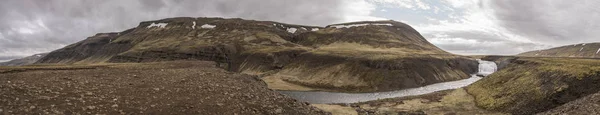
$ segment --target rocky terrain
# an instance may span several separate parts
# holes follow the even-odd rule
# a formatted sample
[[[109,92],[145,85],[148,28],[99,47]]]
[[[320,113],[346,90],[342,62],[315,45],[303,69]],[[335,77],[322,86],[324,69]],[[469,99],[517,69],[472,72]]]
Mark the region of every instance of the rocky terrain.
[[[178,61],[176,62],[144,63],[138,64],[131,63],[113,64],[77,65],[44,65],[13,67],[0,67],[0,114],[203,114],[207,115],[240,114],[284,114],[289,115],[308,114],[312,115],[327,114],[302,102],[298,102],[286,96],[277,93],[267,88],[265,84],[256,77],[226,71],[215,66],[214,62],[190,61]]]
[[[30,56],[18,59],[11,60],[7,62],[0,62],[0,66],[15,66],[28,65],[33,64],[39,60],[40,59],[47,55],[49,53],[39,53],[41,54],[37,54]]]
[[[519,54],[517,55],[519,56],[534,57],[570,57],[591,58],[600,58],[600,43],[582,43],[584,44],[579,44],[569,45],[553,48],[544,50],[532,51]]]
[[[466,88],[468,93],[474,96],[477,106],[481,107],[488,110],[503,112],[520,115],[534,114],[539,112],[543,112],[580,98],[600,91],[600,64],[600,60],[596,59],[572,58],[540,58],[518,57],[505,57],[501,58],[487,58],[494,59],[509,60],[510,63],[503,69],[472,84]]]
[[[97,34],[82,41],[52,52],[37,62],[38,63],[81,64],[141,62],[151,62],[181,60],[200,60],[217,62],[218,67],[231,71],[254,75],[260,75],[268,83],[270,88],[280,90],[320,90],[350,92],[361,92],[388,91],[422,86],[435,83],[464,79],[477,71],[477,62],[473,59],[448,53],[438,48],[427,41],[413,28],[403,23],[392,21],[373,21],[336,24],[325,27],[294,25],[275,22],[237,19],[209,18],[171,18],[159,20],[143,22],[137,27],[121,32]]]

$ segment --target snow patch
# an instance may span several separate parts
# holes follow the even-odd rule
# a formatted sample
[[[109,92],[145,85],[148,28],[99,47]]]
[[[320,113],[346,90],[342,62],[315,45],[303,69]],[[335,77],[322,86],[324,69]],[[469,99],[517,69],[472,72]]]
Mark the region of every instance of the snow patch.
[[[216,27],[216,25],[205,24],[201,26],[201,28],[208,29],[212,29]]]
[[[599,48],[596,53],[597,55],[600,51],[600,48]]]
[[[312,28],[311,32],[312,31],[318,31],[320,29],[318,28]]]
[[[166,27],[168,24],[169,23],[153,23],[150,25],[146,27],[148,28],[157,27],[162,28]]]
[[[579,51],[580,52],[585,48],[583,47],[581,47]]]
[[[295,28],[289,28],[286,30],[290,33],[294,33],[298,30]]]
[[[375,24],[369,23],[365,24],[359,24],[343,25],[338,25],[332,26],[330,27],[339,28],[348,28],[357,27],[370,25],[381,26],[392,26],[394,25],[387,23],[389,24],[385,24],[377,23]]]
[[[583,43],[582,46],[585,46],[586,44],[587,43]]]
[[[194,29],[195,29],[196,23],[194,20],[192,27]]]

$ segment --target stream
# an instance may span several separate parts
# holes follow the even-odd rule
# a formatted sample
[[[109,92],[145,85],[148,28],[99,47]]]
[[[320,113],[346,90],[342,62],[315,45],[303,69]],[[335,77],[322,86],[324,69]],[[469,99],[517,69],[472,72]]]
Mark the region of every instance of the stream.
[[[410,96],[421,95],[431,93],[438,91],[453,89],[461,88],[469,85],[481,79],[482,78],[476,75],[481,75],[486,76],[491,74],[497,70],[497,66],[494,62],[488,61],[478,60],[479,64],[479,72],[470,76],[470,78],[454,81],[433,84],[421,87],[385,92],[363,93],[344,93],[334,92],[312,91],[277,91],[280,93],[289,96],[298,100],[307,102],[315,104],[334,103],[353,103],[362,102],[381,99],[390,98]]]

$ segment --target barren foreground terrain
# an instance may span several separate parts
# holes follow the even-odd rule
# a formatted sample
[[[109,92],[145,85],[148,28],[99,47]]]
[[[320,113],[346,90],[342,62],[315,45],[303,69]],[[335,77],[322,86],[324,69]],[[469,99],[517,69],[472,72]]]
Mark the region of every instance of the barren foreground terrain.
[[[232,73],[215,67],[214,62],[185,61],[172,62],[129,64],[117,64],[77,65],[62,66],[56,65],[45,65],[14,67],[0,67],[0,114],[128,114],[167,114],[171,113],[186,114],[317,114],[327,114],[308,105],[269,90],[264,83],[253,76]]]

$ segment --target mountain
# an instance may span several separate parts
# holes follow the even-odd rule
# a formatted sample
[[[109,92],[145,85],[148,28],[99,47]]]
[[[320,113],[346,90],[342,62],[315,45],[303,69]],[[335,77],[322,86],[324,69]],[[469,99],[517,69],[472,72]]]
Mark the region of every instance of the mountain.
[[[519,56],[536,57],[571,57],[592,58],[600,58],[600,43],[584,43],[582,44],[577,44],[558,47],[544,50],[532,51],[519,54],[518,53]]]
[[[262,76],[271,88],[281,90],[298,90],[298,87],[287,87],[290,86],[309,87],[310,89],[357,92],[386,91],[423,86],[435,83],[464,79],[477,71],[477,62],[469,58],[448,53],[431,44],[409,25],[394,21],[369,21],[335,24],[324,27],[287,24],[277,22],[236,19],[212,18],[193,18],[182,17],[142,22],[137,27],[120,32],[110,33],[101,33],[52,52],[36,63],[44,63],[83,64],[105,63],[148,62],[183,60],[201,60],[218,62],[216,66],[232,71]]]
[[[1,61],[0,66],[15,66],[28,65],[33,64],[40,59],[47,55],[49,53],[39,53],[41,54],[37,54],[30,56],[18,59],[16,59],[6,62],[2,62]]]

